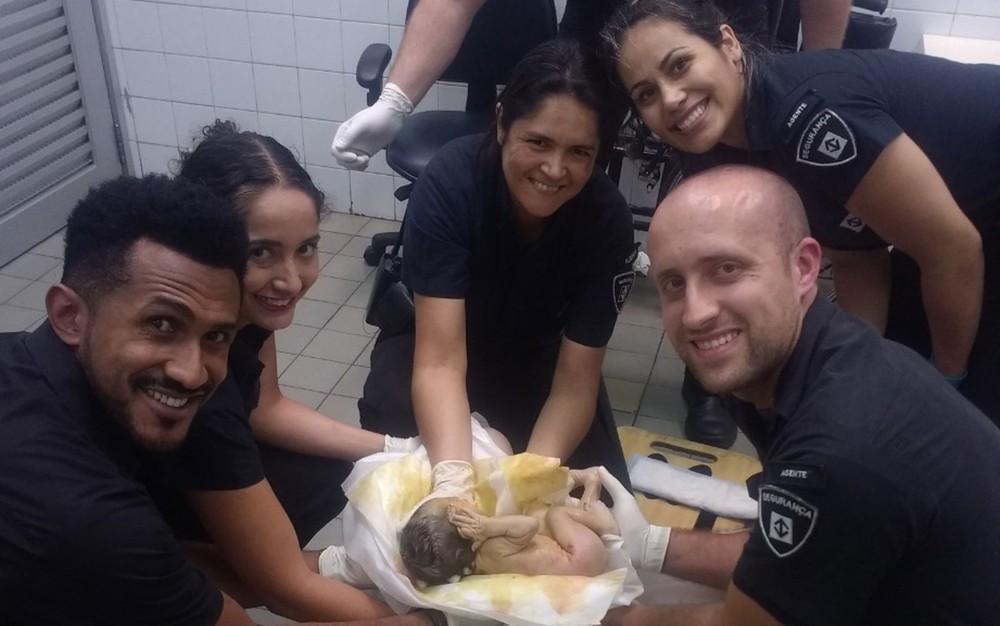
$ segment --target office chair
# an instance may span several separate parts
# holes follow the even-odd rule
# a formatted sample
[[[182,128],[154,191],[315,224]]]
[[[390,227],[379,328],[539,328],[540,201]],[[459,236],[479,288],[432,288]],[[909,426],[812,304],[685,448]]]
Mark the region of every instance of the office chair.
[[[389,167],[409,182],[395,190],[395,197],[400,200],[408,198],[412,185],[437,151],[454,138],[486,131],[492,123],[498,85],[503,85],[515,65],[526,53],[539,44],[557,36],[556,10],[553,0],[489,0],[477,13],[455,59],[440,77],[442,81],[467,83],[468,92],[464,111],[428,111],[411,114],[405,121],[400,132],[386,148],[386,160]],[[358,83],[368,91],[367,100],[369,107],[379,98],[383,84],[383,75],[391,57],[391,50],[386,44],[370,44],[359,58],[356,75]],[[382,257],[386,248],[396,241],[398,233],[377,233],[363,255],[368,265],[376,265]],[[408,17],[418,0],[410,0],[407,9]]]

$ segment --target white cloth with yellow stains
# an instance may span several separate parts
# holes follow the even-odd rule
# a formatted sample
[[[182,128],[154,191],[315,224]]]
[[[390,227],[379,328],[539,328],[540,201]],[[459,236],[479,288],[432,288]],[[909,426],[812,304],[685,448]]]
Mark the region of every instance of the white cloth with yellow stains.
[[[406,576],[399,552],[398,535],[413,509],[431,491],[431,467],[425,450],[421,447],[412,453],[379,453],[360,460],[343,485],[350,501],[343,514],[343,529],[348,557],[361,566],[397,613],[413,607],[433,608],[445,612],[454,623],[501,623],[519,626],[546,626],[598,624],[609,608],[626,605],[642,593],[642,584],[621,545],[620,537],[604,537],[609,559],[604,573],[595,577],[569,576],[476,575],[465,577],[459,582],[417,589]],[[475,499],[482,513],[489,515],[515,514],[567,501],[570,482],[566,468],[560,467],[559,460],[531,454],[508,456],[490,438],[485,429],[473,419],[473,447],[476,475]]]

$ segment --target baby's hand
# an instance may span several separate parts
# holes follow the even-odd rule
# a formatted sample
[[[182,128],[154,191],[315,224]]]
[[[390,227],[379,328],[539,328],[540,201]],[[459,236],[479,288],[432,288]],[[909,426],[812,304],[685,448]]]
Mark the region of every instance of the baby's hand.
[[[574,488],[583,485],[583,493],[580,499],[580,507],[587,511],[593,502],[599,499],[602,486],[597,466],[584,469],[570,469],[569,474]]]
[[[464,508],[453,505],[449,505],[446,509],[446,514],[449,522],[453,524],[458,530],[460,535],[464,538],[474,541],[481,541],[485,539],[485,531],[482,516]]]

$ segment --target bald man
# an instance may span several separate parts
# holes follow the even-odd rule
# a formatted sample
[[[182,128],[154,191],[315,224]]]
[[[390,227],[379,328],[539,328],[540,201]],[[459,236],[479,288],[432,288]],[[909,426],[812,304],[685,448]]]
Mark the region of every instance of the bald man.
[[[821,246],[809,236],[801,202],[790,186],[771,172],[740,165],[709,170],[682,183],[658,208],[648,235],[653,276],[660,292],[664,328],[679,355],[710,392],[725,394],[736,420],[758,451],[764,472],[748,481],[761,511],[752,532],[736,536],[673,532],[661,571],[678,575],[732,572],[723,603],[684,607],[633,606],[610,612],[605,624],[714,624],[741,625],[808,624],[1000,624],[1000,558],[1000,430],[940,377],[932,366],[908,348],[881,338],[875,329],[816,295]],[[733,540],[746,541],[736,559],[732,557]]]

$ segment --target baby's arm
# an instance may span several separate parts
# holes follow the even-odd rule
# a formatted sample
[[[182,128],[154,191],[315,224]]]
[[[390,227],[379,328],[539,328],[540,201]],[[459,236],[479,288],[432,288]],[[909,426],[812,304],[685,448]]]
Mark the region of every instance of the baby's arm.
[[[540,525],[539,520],[533,517],[520,515],[514,515],[494,517],[487,517],[461,507],[449,506],[447,510],[448,519],[458,530],[461,536],[474,542],[473,549],[477,550],[483,542],[489,539],[502,537],[519,551],[528,545],[538,532]]]

